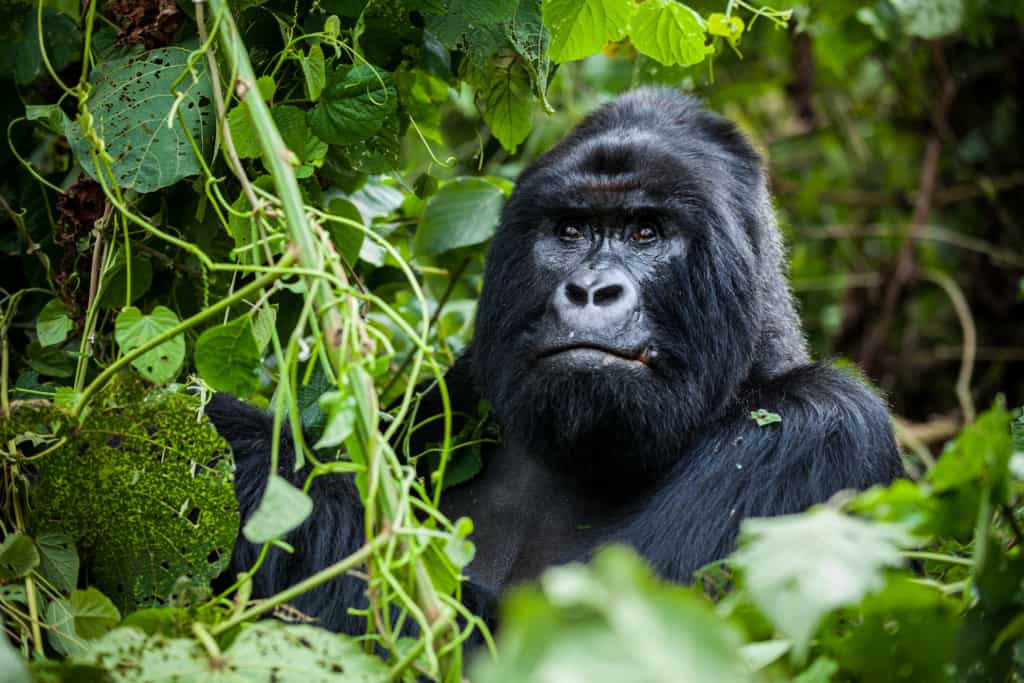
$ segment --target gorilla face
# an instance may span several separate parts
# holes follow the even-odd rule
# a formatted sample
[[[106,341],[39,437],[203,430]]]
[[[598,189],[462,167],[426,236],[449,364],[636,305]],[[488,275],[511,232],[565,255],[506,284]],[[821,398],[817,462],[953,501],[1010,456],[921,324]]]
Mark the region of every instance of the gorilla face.
[[[574,132],[525,171],[508,203],[491,249],[477,320],[472,359],[476,384],[493,406],[507,438],[578,476],[597,480],[657,474],[679,457],[689,435],[713,418],[752,371],[767,371],[793,335],[763,327],[764,309],[774,306],[760,297],[781,275],[781,256],[756,153],[729,122],[701,110],[695,102],[666,90],[643,90],[622,98],[587,118]],[[777,305],[792,314],[789,298]]]

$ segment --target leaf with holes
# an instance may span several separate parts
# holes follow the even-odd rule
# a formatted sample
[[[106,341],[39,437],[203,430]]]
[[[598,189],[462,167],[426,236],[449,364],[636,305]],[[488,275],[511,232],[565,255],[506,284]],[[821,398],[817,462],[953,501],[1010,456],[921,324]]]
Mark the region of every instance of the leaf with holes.
[[[115,339],[122,352],[129,352],[156,338],[177,326],[180,321],[173,311],[163,306],[156,306],[149,315],[143,315],[139,309],[134,307],[126,307],[118,316],[115,322]],[[164,384],[174,379],[181,367],[185,356],[185,343],[184,336],[180,334],[147,351],[131,362],[133,367],[146,379],[157,384]]]
[[[310,625],[288,625],[272,621],[262,621],[242,630],[220,656],[211,657],[195,639],[169,638],[160,634],[148,635],[135,628],[118,628],[96,641],[87,642],[87,651],[76,658],[75,664],[96,666],[112,673],[116,681],[275,681],[279,683],[306,683],[310,681],[329,681],[333,683],[383,683],[391,678],[382,660],[363,651],[362,646],[352,638]]]
[[[207,421],[197,421],[198,398],[164,391],[155,391],[135,374],[122,374],[101,392],[81,427],[56,406],[22,405],[6,422],[0,419],[0,438],[4,443],[31,424],[55,424],[66,442],[35,463],[38,469],[29,492],[28,529],[39,541],[41,575],[67,582],[75,571],[70,545],[53,542],[46,530],[60,528],[79,553],[82,575],[124,612],[142,606],[167,604],[180,588],[181,577],[202,586],[225,570],[238,532],[237,502],[233,491],[229,448]]]
[[[120,188],[146,193],[174,184],[184,178],[198,174],[201,168],[189,140],[190,134],[202,152],[212,143],[215,119],[211,104],[211,85],[204,59],[192,63],[192,74],[175,84],[184,71],[193,45],[184,45],[155,49],[139,54],[99,64],[90,76],[89,111],[92,115],[91,128],[103,139],[106,153],[113,158],[111,169]],[[76,158],[87,174],[96,179],[97,171],[81,120],[68,121],[65,132]]]

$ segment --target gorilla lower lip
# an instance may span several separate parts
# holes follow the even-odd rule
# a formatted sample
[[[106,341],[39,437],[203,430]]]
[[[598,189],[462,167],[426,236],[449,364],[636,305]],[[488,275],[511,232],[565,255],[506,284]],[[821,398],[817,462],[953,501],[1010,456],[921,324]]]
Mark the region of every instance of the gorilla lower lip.
[[[585,362],[590,362],[602,365],[625,362],[630,364],[646,366],[650,358],[648,350],[646,350],[637,355],[632,353],[595,345],[580,344],[562,347],[541,353],[539,357],[543,359],[558,357],[564,357]]]

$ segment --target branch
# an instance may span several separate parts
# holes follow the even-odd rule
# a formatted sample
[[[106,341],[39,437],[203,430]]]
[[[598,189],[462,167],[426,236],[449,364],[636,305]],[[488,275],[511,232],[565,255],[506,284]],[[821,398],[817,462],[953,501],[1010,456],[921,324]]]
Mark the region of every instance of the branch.
[[[871,375],[879,353],[887,338],[903,288],[912,277],[915,267],[915,242],[918,234],[925,226],[931,211],[939,173],[939,164],[944,141],[950,134],[946,118],[955,94],[955,84],[946,67],[939,42],[932,41],[933,59],[942,78],[941,91],[933,111],[933,132],[927,143],[920,171],[919,191],[907,236],[900,251],[892,278],[884,296],[881,316],[876,324],[867,335],[860,354],[861,365]]]

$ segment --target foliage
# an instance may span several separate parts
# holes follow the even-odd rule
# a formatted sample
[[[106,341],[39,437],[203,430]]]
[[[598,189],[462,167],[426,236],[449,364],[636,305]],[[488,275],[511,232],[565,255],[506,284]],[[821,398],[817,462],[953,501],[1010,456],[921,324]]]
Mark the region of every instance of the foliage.
[[[0,100],[9,144],[0,148],[0,411],[0,669],[16,680],[459,680],[470,670],[473,680],[1007,680],[1024,672],[1024,560],[1020,558],[1024,425],[1005,405],[1021,405],[1022,280],[1021,110],[1015,92],[1023,3],[979,0],[808,2],[783,11],[740,0],[446,0],[212,0],[208,3],[0,1]],[[459,578],[473,554],[471,520],[448,520],[436,510],[441,489],[475,476],[494,432],[485,403],[456,432],[446,409],[438,438],[421,453],[408,452],[423,382],[443,383],[443,371],[468,344],[486,247],[516,175],[588,111],[620,91],[647,83],[694,90],[745,128],[764,152],[792,251],[792,279],[815,351],[854,357],[890,393],[913,477],[797,516],[748,521],[736,555],[703,571],[695,588],[665,585],[621,547],[600,552],[589,566],[560,567],[507,598],[497,652],[466,666],[460,644],[481,625],[459,602]],[[366,511],[366,546],[315,577],[319,583],[355,569],[368,580],[367,635],[361,642],[302,624],[254,620],[268,614],[301,623],[286,594],[251,601],[253,567],[229,586],[209,584],[226,566],[238,528],[226,449],[201,414],[210,390],[229,391],[270,409],[316,477],[354,474]],[[289,552],[283,536],[306,518],[313,503],[305,491],[273,476],[244,537]],[[767,430],[784,417],[756,409],[750,418]],[[1002,390],[1009,400],[975,417]]]

